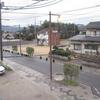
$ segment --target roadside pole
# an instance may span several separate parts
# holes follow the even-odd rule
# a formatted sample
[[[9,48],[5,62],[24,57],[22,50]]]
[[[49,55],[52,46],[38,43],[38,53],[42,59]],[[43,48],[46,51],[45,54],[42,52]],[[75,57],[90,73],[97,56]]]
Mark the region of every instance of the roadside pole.
[[[51,21],[51,17],[52,15],[55,16],[61,17],[60,16],[59,14],[52,14],[50,11],[49,14],[49,45],[50,49],[49,53],[50,59],[50,80],[52,80],[52,60],[53,62],[52,57],[52,38],[51,40],[52,36],[51,38],[52,32]]]
[[[36,42],[38,45],[37,38],[37,29],[36,22],[36,18],[35,16],[34,25],[34,31]]]
[[[49,42],[50,50],[49,54],[50,58],[50,80],[52,80],[52,49],[51,36],[52,32],[51,25],[51,12],[49,12]]]
[[[0,58],[2,62],[3,60],[3,53],[2,40],[2,28],[1,17],[1,13],[2,5],[1,0],[0,1]]]
[[[20,27],[20,23],[19,25],[19,33],[20,45],[20,55],[22,51],[21,48],[21,34]]]

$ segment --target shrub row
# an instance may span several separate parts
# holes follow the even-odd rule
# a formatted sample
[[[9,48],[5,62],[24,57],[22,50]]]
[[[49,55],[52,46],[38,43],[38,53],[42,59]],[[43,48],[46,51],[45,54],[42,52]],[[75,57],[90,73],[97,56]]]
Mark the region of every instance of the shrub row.
[[[63,56],[68,57],[70,54],[70,52],[68,52],[63,49],[54,49],[53,51],[52,49],[52,54]]]

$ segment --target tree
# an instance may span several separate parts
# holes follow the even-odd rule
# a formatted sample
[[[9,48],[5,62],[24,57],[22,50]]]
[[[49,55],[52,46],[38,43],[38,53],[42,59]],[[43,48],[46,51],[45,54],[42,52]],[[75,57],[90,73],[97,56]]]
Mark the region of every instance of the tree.
[[[41,28],[48,28],[49,27],[49,23],[46,19],[41,26],[43,27]]]
[[[25,27],[20,31],[21,33],[21,37],[23,40],[33,40],[35,38],[34,27],[32,24],[31,26]],[[19,38],[20,34],[20,33],[18,34],[16,34],[16,38]]]
[[[51,22],[51,26],[53,30],[58,30],[59,34],[60,32],[60,37],[65,39],[68,38],[69,38],[75,35],[79,34],[79,32],[78,28],[76,24],[66,23],[60,23],[62,22],[58,23],[57,22],[55,23],[56,22]],[[42,25],[41,23],[41,26],[36,25],[38,26],[31,25],[27,27],[24,27],[20,32],[22,33],[21,38],[25,40],[31,40],[35,38],[36,34],[35,35],[36,31],[35,33],[35,26],[37,31],[37,32],[43,30],[41,29],[45,29],[49,28],[49,21],[45,20],[43,23]],[[17,33],[16,36],[17,39],[19,37]]]
[[[34,25],[30,25],[29,27],[28,25],[28,29],[30,33],[34,33],[35,29],[35,26]]]
[[[15,46],[12,46],[12,50],[17,52],[18,50],[18,49],[17,45],[13,45]]]
[[[49,28],[49,21],[45,20],[41,26],[42,29],[47,28]],[[58,25],[56,24],[58,23],[52,22],[51,23],[51,27],[54,29],[56,29]]]
[[[29,56],[33,56],[34,50],[35,49],[31,47],[27,47],[26,50],[26,51]]]
[[[51,25],[52,29],[57,30],[58,30],[58,31],[60,34],[61,38],[65,38],[63,39],[68,38],[69,38],[75,35],[79,34],[79,32],[78,28],[76,24],[66,23],[58,23],[52,22]],[[49,23],[46,19],[41,26],[41,29],[48,28],[49,27]]]
[[[64,71],[65,79],[70,80],[74,79],[72,78],[77,78],[79,74],[79,66],[72,64],[64,64]]]

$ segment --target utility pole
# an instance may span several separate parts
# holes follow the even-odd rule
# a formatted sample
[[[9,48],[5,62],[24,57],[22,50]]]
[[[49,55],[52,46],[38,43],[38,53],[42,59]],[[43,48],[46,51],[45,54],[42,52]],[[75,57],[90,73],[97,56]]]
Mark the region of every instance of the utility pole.
[[[49,40],[50,50],[49,54],[50,58],[50,80],[52,80],[52,50],[51,37],[52,32],[51,25],[51,12],[49,12]]]
[[[20,55],[22,51],[21,50],[21,34],[20,27],[20,23],[19,26],[19,33],[20,45]]]
[[[75,36],[76,28],[75,23],[74,25],[73,23],[74,27],[74,34]]]
[[[38,45],[37,37],[37,33],[36,26],[37,28],[36,23],[36,18],[35,16],[34,27],[34,31],[36,42]]]
[[[58,14],[52,14],[50,11],[49,13],[49,40],[50,50],[49,54],[50,58],[50,80],[52,80],[52,42],[51,38],[53,37],[51,37],[52,33],[51,21],[51,17],[52,15],[55,16],[61,16]]]
[[[2,27],[1,18],[1,14],[2,4],[1,0],[0,1],[0,58],[2,62],[3,60],[3,54],[2,41]]]

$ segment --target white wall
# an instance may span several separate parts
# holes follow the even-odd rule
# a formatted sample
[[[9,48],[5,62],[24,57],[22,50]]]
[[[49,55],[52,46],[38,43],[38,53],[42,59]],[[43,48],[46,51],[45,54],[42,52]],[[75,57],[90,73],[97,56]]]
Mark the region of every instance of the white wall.
[[[100,47],[99,45],[98,50],[100,53]]]
[[[77,53],[81,53],[82,51],[82,49],[78,50],[75,50],[74,48],[74,44],[71,44],[70,46],[70,50],[71,50]],[[77,44],[77,43],[76,42],[76,44]],[[82,47],[81,46],[81,48],[82,48]]]
[[[97,33],[97,36],[100,36],[100,31],[97,31],[96,35]]]
[[[90,54],[94,54],[92,55],[96,54],[96,50],[86,49],[85,48],[84,44],[87,44],[85,42],[83,43],[81,43],[81,50],[74,50],[74,44],[71,44],[70,49],[71,50],[77,53],[82,53],[83,54],[87,53]],[[100,45],[98,49],[99,53],[100,53]]]
[[[87,36],[100,36],[100,30],[87,30],[86,33]],[[96,33],[95,32],[96,32]],[[96,34],[96,35],[95,34]]]

